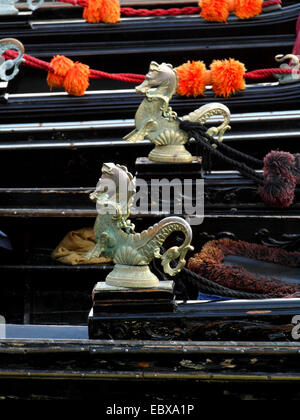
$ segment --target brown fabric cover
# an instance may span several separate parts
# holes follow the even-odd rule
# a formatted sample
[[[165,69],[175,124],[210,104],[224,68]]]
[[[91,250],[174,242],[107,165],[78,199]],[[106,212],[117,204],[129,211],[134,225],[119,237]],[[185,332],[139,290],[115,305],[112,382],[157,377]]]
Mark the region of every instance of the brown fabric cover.
[[[112,261],[108,258],[103,257],[88,259],[85,254],[92,249],[95,245],[94,228],[83,228],[78,230],[69,232],[54,250],[51,255],[52,259],[61,263],[70,265],[93,264],[100,264],[109,263]]]

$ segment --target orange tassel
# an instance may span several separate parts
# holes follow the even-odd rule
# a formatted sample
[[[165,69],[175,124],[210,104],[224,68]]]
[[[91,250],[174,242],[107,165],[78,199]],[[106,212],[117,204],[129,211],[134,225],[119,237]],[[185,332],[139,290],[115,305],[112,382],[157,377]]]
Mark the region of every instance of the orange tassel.
[[[230,12],[234,12],[236,16],[240,19],[246,19],[257,16],[262,13],[263,0],[199,0],[199,6],[201,7],[201,11],[200,15],[207,21],[222,22],[226,22]]]
[[[201,61],[190,61],[176,68],[177,75],[179,80],[179,85],[177,91],[178,94],[182,96],[191,96],[196,97],[200,95],[204,96],[204,92],[207,85],[212,85],[213,90],[217,96],[229,97],[232,93],[246,89],[245,88],[245,81],[244,77],[246,70],[242,63],[233,59],[227,60],[215,60],[211,65],[209,70],[207,70],[205,64]]]
[[[120,21],[121,13],[119,0],[103,0],[102,2],[101,17],[101,21],[108,24],[112,24],[116,23]]]
[[[206,68],[205,64],[201,61],[188,61],[188,62],[176,68],[177,75],[179,80],[179,86],[177,92],[179,95],[186,96],[191,96],[196,97],[200,95],[204,95],[205,85],[206,87]]]
[[[74,65],[73,61],[64,56],[60,56],[58,55],[53,58],[50,63],[54,71],[52,72],[48,72],[47,81],[48,84],[51,90],[54,88],[60,88],[64,86],[64,79],[67,73],[72,67]]]
[[[82,64],[78,62],[75,63],[71,60],[64,56],[55,56],[50,63],[54,71],[48,71],[47,82],[51,90],[54,88],[63,88],[71,95],[76,96],[80,96],[84,95],[85,91],[89,86],[89,74],[90,76],[89,66]]]
[[[120,3],[119,0],[89,0],[88,7],[84,8],[83,17],[87,22],[92,23],[97,23],[102,22],[112,24],[119,22],[121,15]]]
[[[68,72],[64,80],[64,87],[67,92],[71,95],[76,96],[83,96],[86,90],[89,86],[89,66],[83,64],[78,62],[76,62],[72,68]]]
[[[200,0],[199,5],[201,8],[201,14],[200,12],[201,17],[208,21],[221,22],[226,22],[229,15],[229,12],[230,4],[229,0]]]
[[[65,78],[64,83],[64,87],[66,91],[71,95],[76,96],[81,96],[85,94],[85,92],[89,86],[89,79],[90,71],[89,66],[77,62],[68,72]]]
[[[227,60],[216,60],[211,64],[210,69],[211,69],[212,87],[217,96],[229,97],[232,93],[246,89],[245,88],[245,82],[244,75],[246,71],[245,67],[242,63],[238,61],[233,59]]]
[[[258,15],[262,13],[263,0],[235,0],[235,12],[236,16],[240,19],[247,19]]]
[[[101,8],[102,4],[102,0],[89,0],[88,5],[88,7],[84,8],[83,15],[83,17],[87,22],[92,23],[99,23],[100,21]]]

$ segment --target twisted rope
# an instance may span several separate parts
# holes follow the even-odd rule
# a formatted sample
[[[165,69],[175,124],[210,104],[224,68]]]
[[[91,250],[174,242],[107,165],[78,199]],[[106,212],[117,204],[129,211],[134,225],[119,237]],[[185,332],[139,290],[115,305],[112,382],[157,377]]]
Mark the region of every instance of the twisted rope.
[[[268,78],[273,75],[276,74],[289,74],[294,73],[300,74],[300,70],[298,69],[289,69],[275,68],[272,68],[268,69],[262,69],[249,72],[245,73],[244,77],[247,79],[255,79],[253,80],[259,79],[263,79]]]
[[[145,76],[143,75],[127,73],[118,73],[112,74],[97,70],[90,69],[90,77],[94,79],[110,79],[124,82],[139,83],[143,82],[145,80]],[[54,70],[51,65],[47,62],[36,58],[26,54],[24,54],[23,58],[24,60],[23,65],[24,65],[39,69],[49,72],[53,72]],[[5,59],[13,59],[17,57],[18,53],[12,50],[7,50],[4,55]]]
[[[212,145],[213,145],[217,146],[219,150],[229,153],[232,156],[236,156],[236,158],[238,158],[240,162],[242,161],[246,162],[251,165],[263,167],[263,161],[259,159],[257,159],[251,156],[237,150],[229,146],[222,142],[220,142],[213,137],[207,134],[207,130],[203,125],[203,131],[201,128],[201,133],[204,138]],[[199,129],[200,131],[200,126]]]
[[[145,80],[145,76],[140,74],[124,73],[109,73],[97,70],[90,69],[90,78],[95,79],[108,79],[132,83],[141,83]],[[245,78],[258,80],[256,79],[267,78],[275,74],[287,74],[296,73],[300,74],[300,70],[290,69],[274,68],[269,69],[264,69],[256,70],[251,72],[245,73]],[[43,70],[47,72],[52,72],[54,71],[51,65],[47,62],[26,54],[24,54],[23,59],[23,65]],[[7,50],[3,55],[5,59],[13,59],[17,57],[18,53],[12,50]],[[68,0],[71,1],[78,1],[76,0]]]
[[[190,138],[194,138],[196,142],[200,144],[203,148],[216,156],[220,159],[224,161],[239,171],[240,173],[256,182],[259,185],[264,186],[264,177],[248,166],[246,164],[226,156],[220,151],[213,147],[211,143],[214,143],[214,139],[206,133],[207,130],[208,129],[201,124],[197,122],[185,121],[180,122],[180,129],[187,132]]]
[[[124,16],[154,17],[170,16],[187,15],[199,14],[201,11],[201,7],[197,7],[187,6],[188,7],[174,8],[164,9],[160,8],[156,9],[148,9],[144,8],[140,9],[136,9],[131,7],[121,7],[121,14]],[[89,0],[55,0],[57,1],[74,5],[75,6],[88,7]],[[264,2],[263,3],[263,7],[266,7],[278,4],[282,4],[282,0],[269,0]]]
[[[184,7],[180,8],[158,9],[136,9],[128,7],[125,7],[121,8],[121,14],[125,16],[129,16],[150,17],[173,16],[184,15],[190,15],[197,14],[201,12],[201,8],[199,7]]]

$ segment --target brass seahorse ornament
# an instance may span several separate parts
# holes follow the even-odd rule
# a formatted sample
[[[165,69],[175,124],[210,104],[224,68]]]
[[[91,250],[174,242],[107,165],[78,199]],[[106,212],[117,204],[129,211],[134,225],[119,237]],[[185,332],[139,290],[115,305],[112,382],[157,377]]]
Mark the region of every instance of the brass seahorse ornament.
[[[191,162],[195,158],[186,150],[185,145],[189,141],[187,133],[179,128],[180,120],[169,104],[178,87],[178,79],[176,71],[171,64],[151,62],[149,70],[143,83],[136,87],[136,92],[145,95],[145,98],[137,110],[135,117],[135,129],[123,138],[130,142],[136,142],[148,139],[156,146],[150,153],[148,157],[151,161],[160,162]],[[218,103],[214,103],[203,106],[197,110],[183,117],[182,120],[196,121],[204,124],[213,116],[219,115],[224,117],[224,122],[218,127],[213,127],[208,130],[208,134],[218,136],[218,140],[222,141],[224,133],[230,129],[230,112],[228,108],[222,104]]]
[[[135,192],[135,179],[128,171],[126,167],[112,163],[104,163],[102,169],[102,175],[95,190],[89,197],[96,203],[98,214],[94,228],[96,243],[95,247],[89,252],[88,257],[103,256],[111,258],[115,264],[113,271],[106,277],[106,283],[111,286],[133,288],[147,288],[156,287],[159,283],[158,278],[150,271],[149,264],[155,258],[161,259],[164,272],[172,276],[180,272],[186,263],[185,258],[188,251],[194,249],[191,247],[192,233],[190,225],[183,219],[179,217],[168,217],[141,233],[135,233],[135,227],[129,219],[130,211]],[[180,231],[186,236],[182,245],[172,247],[161,255],[160,248],[168,237],[175,231]],[[171,263],[176,261],[175,267],[171,267]]]

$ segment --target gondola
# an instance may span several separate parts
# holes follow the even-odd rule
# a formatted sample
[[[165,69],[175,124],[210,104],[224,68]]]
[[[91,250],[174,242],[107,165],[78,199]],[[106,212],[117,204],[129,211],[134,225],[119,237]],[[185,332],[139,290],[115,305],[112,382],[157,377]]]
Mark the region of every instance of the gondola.
[[[89,42],[90,40],[111,42],[118,41],[137,41],[141,32],[144,40],[167,39],[173,40],[189,38],[226,37],[238,36],[267,35],[293,33],[295,24],[299,13],[299,4],[295,1],[284,1],[283,7],[279,9],[275,6],[269,11],[247,21],[242,21],[233,16],[228,19],[229,24],[206,22],[197,15],[174,17],[170,16],[161,18],[155,17],[151,18],[143,17],[122,17],[121,22],[114,25],[96,24],[89,24],[82,19],[82,7],[70,7],[64,8],[62,2],[61,7],[46,5],[32,12],[25,10],[20,12],[18,16],[2,17],[2,23],[0,31],[0,37],[17,37],[21,42],[29,44],[36,43],[43,44],[49,42],[53,43],[68,42]],[[182,2],[173,2],[161,3],[156,7],[169,8],[190,5],[195,6],[196,2]],[[120,3],[125,6],[133,6],[137,8],[153,8],[149,2],[124,2]]]
[[[19,123],[40,121],[40,123],[52,121],[73,120],[88,119],[97,120],[101,109],[101,117],[108,120],[133,118],[136,109],[140,102],[133,89],[125,90],[118,91],[92,91],[81,98],[75,100],[62,93],[58,93],[36,95],[12,93],[6,95],[4,103],[0,104],[2,110],[1,123],[10,123],[17,118]],[[228,99],[222,99],[222,103],[230,107],[231,111],[235,113],[249,113],[257,111],[266,112],[270,111],[297,110],[299,100],[297,87],[299,83],[281,86],[275,82],[275,86],[260,84],[252,86],[245,92],[236,95]],[[173,107],[178,113],[185,114],[206,103],[215,103],[215,97],[213,93],[208,93],[205,99],[193,99],[176,97],[173,101]],[[23,109],[27,110],[25,115]]]
[[[26,66],[21,67],[18,75],[8,83],[7,87],[2,89],[0,108],[3,112],[0,121],[4,123],[11,123],[16,119],[18,123],[60,121],[75,121],[82,118],[96,120],[101,112],[101,118],[106,120],[133,118],[140,101],[134,90],[134,83],[126,81],[91,78],[89,88],[81,98],[75,98],[56,89],[50,92],[46,81],[47,73],[43,70]],[[246,89],[221,99],[223,104],[229,106],[232,113],[266,112],[270,111],[297,110],[299,81],[295,78],[292,83],[286,84],[277,83],[275,77],[270,77],[256,80],[246,79]],[[102,51],[95,52],[93,48],[85,46],[81,49],[79,44],[75,54],[68,54],[73,61],[78,60],[96,70],[105,71],[109,74],[118,73],[146,74],[149,61],[141,60],[138,47],[131,51],[135,58],[122,68],[115,62],[118,56],[108,51],[105,68],[102,63]],[[235,56],[237,60],[244,60],[251,74],[259,68],[279,68],[273,54],[280,53],[285,54],[291,52],[295,39],[294,34],[288,42],[281,38],[278,45],[274,42],[274,38],[270,43],[270,49],[266,47],[267,52],[260,63],[249,61],[249,52],[244,44],[237,43],[237,52]],[[183,115],[204,104],[215,102],[215,94],[212,90],[207,89],[204,96],[199,96],[195,98],[175,95],[172,101],[172,105],[176,112]],[[176,66],[181,65],[185,58],[198,60],[201,56],[201,51],[182,56],[182,52],[178,46],[174,49],[175,57],[167,56],[169,62]],[[52,54],[62,53],[69,53],[66,49],[55,51],[51,53],[42,53],[35,50],[37,54],[29,57],[42,59],[42,63],[49,65]],[[208,54],[205,60],[209,64],[211,54],[216,59],[223,59],[225,51],[216,52]],[[157,61],[161,61],[160,53],[155,55],[150,47],[149,52],[143,52],[143,58],[149,60],[152,53]],[[256,44],[251,43],[251,54],[256,54],[254,45],[259,45],[259,39]],[[94,54],[88,59],[87,54]],[[120,53],[120,48],[115,51]]]

